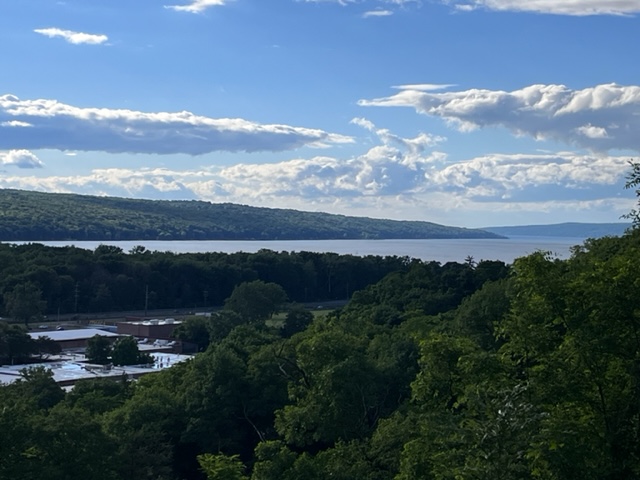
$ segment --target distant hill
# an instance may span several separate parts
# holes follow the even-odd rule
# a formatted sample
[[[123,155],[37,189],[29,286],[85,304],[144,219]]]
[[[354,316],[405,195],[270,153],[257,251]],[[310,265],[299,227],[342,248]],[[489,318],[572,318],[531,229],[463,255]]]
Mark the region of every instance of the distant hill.
[[[482,229],[491,232],[508,237],[513,236],[553,236],[564,237],[587,238],[598,238],[606,236],[620,236],[632,225],[628,223],[559,223],[561,224],[538,225],[487,227]]]
[[[479,230],[445,226],[429,222],[385,220],[282,209],[260,208],[227,203],[217,204],[200,201],[169,201],[132,199],[0,189],[0,241],[106,240],[265,240],[362,239],[475,238],[500,238],[499,234]]]

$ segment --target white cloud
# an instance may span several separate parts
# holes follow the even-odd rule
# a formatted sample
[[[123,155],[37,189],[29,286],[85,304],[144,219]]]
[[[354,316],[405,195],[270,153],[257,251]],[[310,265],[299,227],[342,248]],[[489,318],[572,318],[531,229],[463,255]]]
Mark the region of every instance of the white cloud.
[[[466,202],[494,203],[549,202],[590,202],[620,194],[628,168],[628,157],[580,155],[570,152],[535,154],[491,154],[451,163],[446,154],[429,149],[444,139],[422,133],[413,138],[403,138],[385,129],[379,129],[366,119],[353,119],[355,123],[375,133],[379,141],[366,152],[346,159],[324,156],[301,158],[266,164],[239,164],[227,167],[203,167],[191,170],[149,168],[136,170],[117,168],[93,170],[92,174],[72,177],[26,178],[12,179],[8,177],[0,178],[0,186],[24,188],[27,181],[29,188],[80,193],[100,192],[111,195],[156,198],[196,198],[215,201],[270,205],[305,204],[333,202],[371,205],[384,197],[391,206],[393,198],[403,198],[402,202],[449,199],[450,205]]]
[[[0,127],[31,127],[32,125],[26,122],[17,121],[13,120],[15,121],[11,121],[1,122]]]
[[[539,140],[553,140],[601,152],[617,149],[627,149],[640,151],[640,137],[637,133],[640,129],[640,86],[622,86],[615,84],[606,84],[574,91],[563,85],[534,85],[510,92],[474,89],[465,91],[434,93],[417,89],[406,89],[388,97],[371,100],[362,100],[358,103],[363,106],[396,106],[411,107],[421,114],[440,117],[462,131],[494,126],[502,126],[519,136],[526,135]]]
[[[632,15],[640,12],[640,1],[636,0],[443,0],[443,3],[448,4],[459,10],[467,11],[482,8],[498,11],[510,11],[579,16],[602,15]]]
[[[42,168],[43,166],[42,162],[38,158],[38,157],[28,150],[11,150],[7,152],[0,151],[0,165],[7,166],[14,166],[23,169]]]
[[[390,16],[394,13],[390,10],[371,10],[373,11],[368,11],[362,14],[363,18],[377,17],[381,17]]]
[[[76,44],[86,44],[95,45],[102,44],[108,41],[108,37],[106,35],[98,34],[92,34],[67,30],[56,28],[47,28],[43,29],[35,29],[34,32],[44,35],[50,38],[61,37],[69,43]]]
[[[428,180],[435,188],[444,192],[456,191],[467,198],[512,201],[516,199],[531,201],[554,200],[595,200],[603,195],[608,196],[612,190],[621,191],[623,178],[628,170],[628,156],[598,156],[580,155],[568,152],[561,152],[556,154],[525,155],[521,154],[497,154],[482,156],[465,161],[443,166],[428,173]]]
[[[164,8],[171,9],[177,11],[182,11],[192,13],[201,13],[207,9],[216,6],[223,6],[231,0],[192,0],[190,4],[184,5],[168,5]]]
[[[0,96],[0,149],[46,149],[89,151],[102,151],[112,153],[156,153],[160,154],[181,153],[195,155],[218,151],[282,151],[306,146],[321,147],[326,145],[353,142],[350,137],[314,129],[274,124],[260,124],[241,119],[210,118],[183,111],[174,113],[162,112],[149,113],[122,109],[92,108],[81,108],[45,99],[21,100],[12,95]],[[15,122],[29,123],[33,128],[15,128]]]
[[[601,127],[595,127],[591,125],[586,125],[578,128],[577,127],[577,131],[581,134],[589,138],[596,139],[601,139],[608,138],[608,134],[606,129]]]

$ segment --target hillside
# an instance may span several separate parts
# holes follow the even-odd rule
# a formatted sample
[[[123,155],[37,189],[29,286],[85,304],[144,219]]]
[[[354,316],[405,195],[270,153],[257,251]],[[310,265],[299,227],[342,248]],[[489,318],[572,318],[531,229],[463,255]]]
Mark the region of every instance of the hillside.
[[[589,238],[600,238],[606,236],[620,236],[632,225],[628,223],[580,223],[571,222],[567,223],[540,225],[506,226],[498,227],[486,227],[483,230],[507,237],[514,236],[533,236]]]
[[[5,189],[0,191],[0,241],[104,240],[254,240],[357,239],[476,238],[500,238],[499,234],[479,230],[445,226],[428,222],[385,220],[282,209],[260,208],[227,203],[217,204],[200,201],[162,201],[47,193]]]

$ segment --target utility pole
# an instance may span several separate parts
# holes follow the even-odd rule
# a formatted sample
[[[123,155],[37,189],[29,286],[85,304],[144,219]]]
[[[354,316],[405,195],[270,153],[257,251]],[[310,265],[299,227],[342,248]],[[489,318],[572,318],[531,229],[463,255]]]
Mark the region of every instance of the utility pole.
[[[148,306],[149,293],[148,284],[146,284],[145,289],[145,312],[144,314],[145,320],[147,316]]]

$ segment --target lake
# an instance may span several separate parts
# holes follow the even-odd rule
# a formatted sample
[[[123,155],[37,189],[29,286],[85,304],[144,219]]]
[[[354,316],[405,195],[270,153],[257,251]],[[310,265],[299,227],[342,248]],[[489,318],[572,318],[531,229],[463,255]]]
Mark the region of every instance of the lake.
[[[433,260],[443,263],[451,261],[462,262],[470,255],[476,260],[500,260],[510,264],[517,258],[539,250],[548,251],[559,258],[569,258],[571,246],[582,244],[584,238],[514,236],[507,239],[438,239],[376,240],[334,240],[248,241],[71,241],[37,242],[50,246],[63,246],[74,245],[80,248],[93,250],[101,244],[118,246],[127,252],[137,245],[141,245],[152,251],[170,251],[176,253],[190,253],[213,252],[233,253],[240,252],[254,253],[262,249],[293,252],[307,251],[314,252],[334,252],[340,254],[388,256],[406,256],[429,261]],[[28,243],[26,242],[6,242],[10,243]]]

